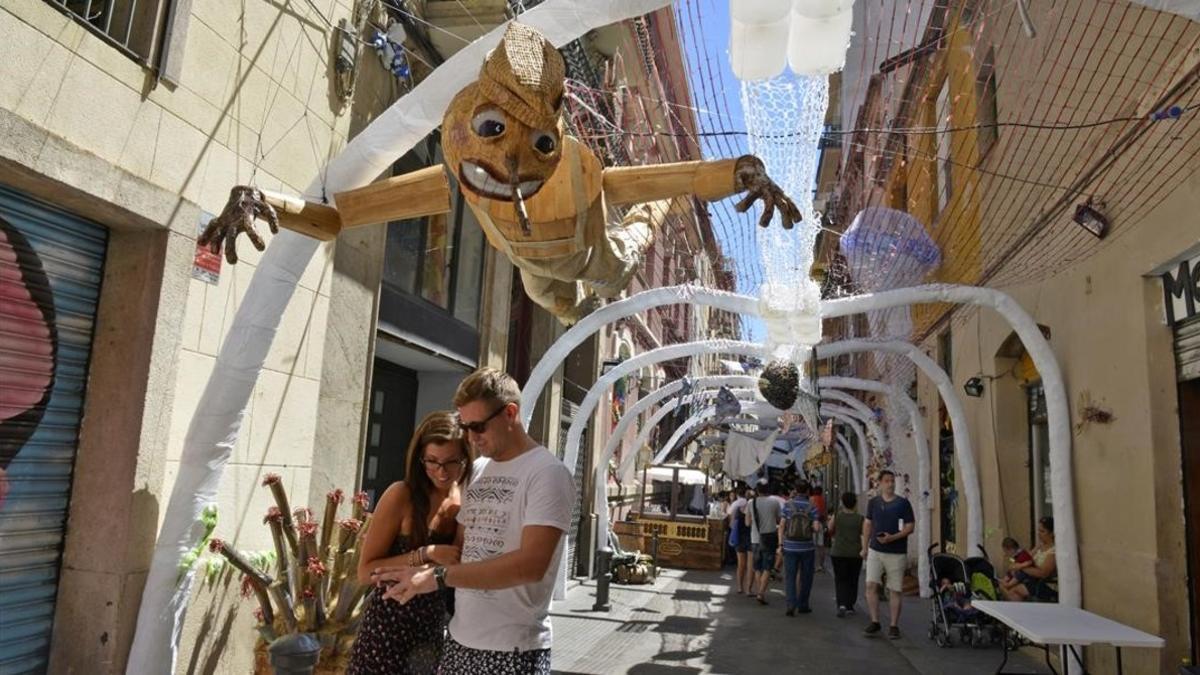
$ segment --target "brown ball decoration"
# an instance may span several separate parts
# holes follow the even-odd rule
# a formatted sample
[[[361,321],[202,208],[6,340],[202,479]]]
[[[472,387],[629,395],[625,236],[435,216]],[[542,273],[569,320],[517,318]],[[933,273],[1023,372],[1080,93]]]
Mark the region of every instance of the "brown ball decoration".
[[[767,364],[759,378],[758,385],[760,392],[768,403],[780,410],[788,410],[794,405],[800,393],[799,371],[796,365],[789,360],[777,359]]]

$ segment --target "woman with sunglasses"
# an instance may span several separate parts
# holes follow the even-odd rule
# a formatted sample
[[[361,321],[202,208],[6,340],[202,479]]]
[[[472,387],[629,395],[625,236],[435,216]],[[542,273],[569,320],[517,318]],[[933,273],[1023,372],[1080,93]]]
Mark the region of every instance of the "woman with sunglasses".
[[[407,469],[404,481],[393,483],[378,500],[365,541],[357,572],[360,583],[376,583],[375,571],[382,568],[419,567],[428,564],[450,565],[458,562],[460,553],[453,544],[457,529],[457,516],[461,503],[460,490],[470,478],[473,456],[452,412],[438,411],[424,417],[407,449]],[[347,673],[351,675],[426,675],[436,671],[443,643],[448,610],[443,595],[432,592],[404,605],[381,597],[386,589],[379,584],[370,594]]]

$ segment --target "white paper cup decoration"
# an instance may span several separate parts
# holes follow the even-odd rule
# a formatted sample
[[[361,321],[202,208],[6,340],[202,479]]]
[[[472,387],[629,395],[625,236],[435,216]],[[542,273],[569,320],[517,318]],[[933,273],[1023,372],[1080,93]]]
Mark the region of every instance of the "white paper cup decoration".
[[[845,53],[850,41],[853,6],[853,0],[730,0],[731,31],[730,46],[731,66],[736,76],[742,81],[768,79],[780,75],[788,65],[798,75],[825,75],[841,69],[845,61]]]
[[[746,24],[731,18],[731,41],[730,54],[732,70],[737,78],[742,81],[768,79],[781,75],[787,65],[787,51],[789,31],[789,22],[785,14],[784,19],[768,24]]]
[[[850,41],[852,20],[852,8],[825,18],[810,18],[795,11],[791,13],[790,35],[788,45],[787,61],[793,72],[799,75],[824,75],[841,70],[845,63],[846,51]]]
[[[828,19],[852,10],[853,0],[792,0],[792,12],[800,16],[811,19]]]

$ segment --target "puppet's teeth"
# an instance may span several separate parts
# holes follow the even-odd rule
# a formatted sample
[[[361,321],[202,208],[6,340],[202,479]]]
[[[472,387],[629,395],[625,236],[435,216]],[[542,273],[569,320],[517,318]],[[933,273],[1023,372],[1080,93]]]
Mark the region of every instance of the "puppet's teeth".
[[[519,184],[519,188],[523,196],[528,196],[538,189],[541,185],[543,181],[536,180],[531,181],[525,181]]]

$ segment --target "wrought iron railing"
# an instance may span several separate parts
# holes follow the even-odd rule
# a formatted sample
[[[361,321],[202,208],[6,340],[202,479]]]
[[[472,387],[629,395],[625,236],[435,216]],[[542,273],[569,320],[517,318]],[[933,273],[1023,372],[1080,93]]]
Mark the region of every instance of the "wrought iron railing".
[[[48,4],[70,16],[94,34],[134,60],[146,65],[154,65],[157,50],[162,40],[163,26],[166,19],[168,0],[46,0]]]

